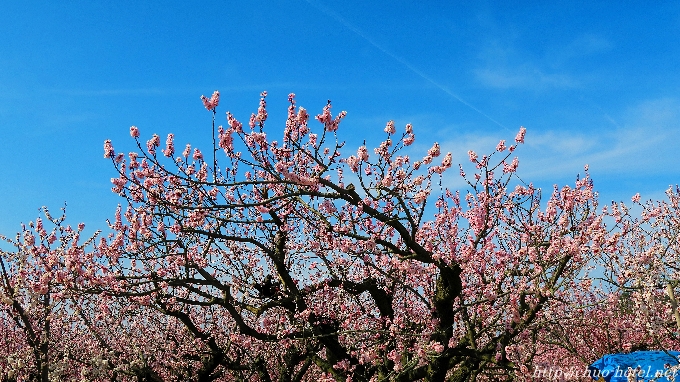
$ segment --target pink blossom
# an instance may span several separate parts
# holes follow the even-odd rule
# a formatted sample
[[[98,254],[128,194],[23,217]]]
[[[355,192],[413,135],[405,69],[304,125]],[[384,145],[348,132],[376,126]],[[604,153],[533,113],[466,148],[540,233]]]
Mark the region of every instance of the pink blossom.
[[[278,172],[282,173],[287,172],[287,167],[285,163],[281,161],[278,161],[274,166],[275,170]]]
[[[516,171],[518,166],[518,159],[519,158],[515,157],[512,162],[511,164],[504,163],[503,173],[511,173]]]
[[[162,151],[166,157],[172,157],[174,154],[174,144],[173,142],[174,134],[170,133],[167,137],[166,142],[166,149]]]
[[[632,198],[632,202],[636,203],[640,203],[639,202],[641,198],[640,194],[638,193],[636,193]]]
[[[382,186],[389,187],[392,185],[393,179],[390,175],[386,175],[381,182]]]
[[[233,143],[234,140],[232,135],[234,131],[230,128],[225,131],[221,126],[218,129],[219,143],[219,147],[223,149],[228,153],[234,150]]]
[[[128,155],[130,159],[130,169],[135,169],[139,167],[139,162],[137,162],[138,154],[139,153],[131,152]]]
[[[361,146],[357,151],[357,156],[359,159],[363,161],[367,161],[369,157],[368,151],[366,147],[367,146]]]
[[[440,147],[438,143],[436,141],[433,146],[428,151],[428,155],[434,158],[434,157],[438,157],[440,154]]]
[[[499,144],[496,147],[496,151],[501,152],[505,151],[506,147],[505,142],[505,140],[500,140]]]
[[[348,360],[342,360],[337,363],[338,364],[333,365],[333,368],[337,370],[349,370],[350,368],[350,364]]]
[[[389,138],[381,143],[379,147],[374,149],[374,152],[378,155],[386,159],[388,159],[390,155],[389,148],[392,142]]]
[[[203,155],[199,149],[197,148],[195,148],[194,151],[192,158],[195,160],[203,160]]]
[[[152,155],[156,154],[155,148],[160,146],[160,139],[158,135],[154,134],[151,139],[147,141],[147,148],[148,152]]]
[[[210,111],[214,108],[212,106],[210,100],[211,99],[209,99],[203,95],[199,98],[201,99],[203,103],[205,108]]]
[[[209,99],[203,95],[200,97],[203,103],[205,108],[209,111],[213,111],[218,105],[219,101],[219,91],[216,90],[212,95],[210,99]]]
[[[433,350],[437,353],[442,353],[444,350],[444,346],[439,342],[433,342],[431,345]]]
[[[478,158],[478,156],[474,151],[470,150],[469,149],[468,154],[469,158],[472,163],[476,163]]]
[[[414,195],[413,199],[415,203],[420,204],[424,203],[429,195],[430,191],[430,190],[425,189],[427,190],[421,190]]]
[[[395,127],[394,122],[395,121],[392,120],[388,121],[384,130],[386,133],[390,134],[394,134],[396,131]]]
[[[257,115],[254,113],[252,113],[249,119],[249,126],[252,131],[255,128],[257,119]]]
[[[323,109],[322,114],[317,115],[316,118],[319,122],[323,123],[326,131],[333,132],[337,131],[340,121],[347,115],[346,111],[340,112],[335,119],[332,118],[331,111],[331,104],[329,100],[327,104]]]
[[[24,245],[27,246],[33,246],[35,243],[35,237],[29,231],[25,231],[24,234]]]
[[[448,169],[449,168],[451,167],[452,163],[452,155],[449,151],[442,162],[441,166]]]
[[[139,136],[139,131],[137,127],[135,126],[131,126],[130,129],[130,135],[134,138],[138,138]]]
[[[238,133],[239,133],[243,132],[242,128],[242,124],[237,120],[236,121],[235,117],[229,112],[226,113],[228,123],[232,130]]]
[[[105,153],[104,154],[104,158],[113,158],[114,156],[114,150],[110,140],[106,139],[104,143],[104,149]]]
[[[353,172],[357,172],[359,168],[359,165],[360,161],[358,157],[352,155],[345,159],[345,161]]]
[[[211,103],[213,107],[214,108],[218,106],[220,95],[219,91],[215,90],[211,97]]]
[[[413,129],[411,124],[409,123],[408,125],[407,123],[405,128],[406,134],[412,135],[413,133]]]
[[[526,130],[524,127],[520,127],[520,129],[518,133],[515,138],[515,141],[518,143],[524,143],[524,141]]]
[[[250,135],[254,143],[262,147],[266,147],[267,142],[266,137],[266,133],[251,133]]]
[[[176,223],[169,227],[170,232],[172,232],[174,234],[179,234],[181,231],[181,226],[180,228],[179,224]]]
[[[309,114],[307,112],[305,108],[301,107],[298,108],[297,120],[300,124],[306,127],[309,118]]]
[[[264,123],[266,120],[268,116],[266,109],[266,102],[267,92],[263,91],[261,94],[260,104],[258,110],[257,117],[256,115],[256,120],[260,123]]]

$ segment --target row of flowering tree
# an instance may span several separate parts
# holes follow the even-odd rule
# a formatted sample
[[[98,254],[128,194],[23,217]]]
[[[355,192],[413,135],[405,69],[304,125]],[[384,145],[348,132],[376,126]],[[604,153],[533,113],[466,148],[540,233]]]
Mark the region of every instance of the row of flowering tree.
[[[84,227],[73,228],[44,211],[53,231],[47,231],[40,219],[24,228],[1,258],[0,365],[3,380],[272,381],[451,381],[531,379],[537,364],[582,368],[603,354],[627,346],[673,346],[677,328],[668,327],[669,318],[676,313],[674,298],[651,301],[643,280],[635,281],[619,271],[643,264],[637,246],[643,225],[621,214],[621,206],[601,210],[588,172],[571,186],[557,187],[542,200],[541,190],[517,177],[516,147],[524,141],[524,127],[509,145],[502,140],[488,156],[469,152],[470,175],[461,166],[452,174],[452,154],[442,155],[438,143],[422,154],[410,147],[416,138],[411,124],[399,132],[391,120],[384,129],[385,139],[376,147],[347,148],[337,134],[345,112],[332,116],[330,101],[311,124],[309,114],[291,96],[284,131],[266,130],[266,92],[246,127],[228,112],[225,126],[215,126],[219,92],[202,101],[213,117],[213,146],[206,152],[188,145],[176,153],[173,134],[168,134],[164,146],[156,133],[144,143],[136,126],[129,129],[138,149],[126,155],[116,151],[109,140],[103,148],[117,170],[112,189],[124,199],[106,230],[83,242],[80,238]],[[608,282],[619,276],[615,289],[592,284],[591,273],[597,264],[609,265]],[[657,246],[674,247],[678,224],[664,242],[651,230],[646,244],[663,260]],[[446,177],[463,176],[468,188],[458,191],[444,188]],[[644,336],[649,325],[656,330],[655,343]],[[651,219],[669,218],[678,211],[662,211]],[[605,226],[605,216],[617,217],[613,227]],[[644,296],[648,314],[638,314]]]

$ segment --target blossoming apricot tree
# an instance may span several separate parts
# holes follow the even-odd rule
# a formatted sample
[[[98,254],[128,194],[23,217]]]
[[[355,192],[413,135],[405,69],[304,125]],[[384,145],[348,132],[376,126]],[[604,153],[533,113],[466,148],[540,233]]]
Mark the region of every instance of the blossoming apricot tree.
[[[65,215],[54,217],[43,207],[46,223],[40,217],[23,228],[14,239],[2,238],[14,247],[14,251],[0,251],[0,318],[2,345],[0,351],[0,377],[12,380],[24,380],[47,381],[56,380],[65,375],[71,375],[80,368],[73,366],[74,356],[81,356],[87,353],[86,341],[72,330],[77,321],[73,314],[73,308],[69,287],[77,284],[87,276],[83,264],[88,262],[86,249],[92,241],[79,242],[84,225],[80,224],[75,228],[64,223]],[[74,348],[80,339],[80,346]]]
[[[526,134],[523,127],[509,146],[502,140],[490,156],[468,152],[474,170],[471,176],[459,169],[469,188],[464,194],[442,187],[442,178],[452,166],[452,154],[442,155],[437,143],[423,156],[413,156],[414,131],[409,124],[401,134],[391,120],[385,127],[386,139],[371,151],[365,144],[348,154],[337,133],[345,112],[332,116],[330,101],[316,117],[320,132],[311,127],[308,112],[289,97],[288,115],[282,135],[275,140],[266,128],[266,92],[246,128],[229,112],[226,126],[214,126],[219,93],[201,99],[213,116],[213,148],[208,155],[188,145],[176,156],[173,133],[168,135],[164,149],[155,133],[144,145],[137,127],[129,129],[139,149],[126,155],[116,152],[110,140],[105,142],[105,157],[110,158],[118,171],[113,190],[127,200],[110,225],[112,233],[96,245],[99,281],[89,286],[91,292],[121,298],[175,322],[195,343],[181,360],[187,373],[176,379],[291,381],[332,380],[457,381],[527,375],[542,337],[536,334],[561,314],[557,308],[582,281],[587,264],[614,245],[597,211],[597,200],[588,173],[572,187],[555,188],[546,203],[539,190],[515,176],[519,161],[511,156]],[[181,369],[167,364],[156,367]],[[172,375],[158,369],[157,375]]]
[[[603,215],[613,223],[610,227],[609,249],[596,262],[599,269],[592,285],[573,288],[568,303],[559,307],[562,313],[559,320],[554,320],[542,330],[541,348],[543,361],[553,359],[548,363],[553,370],[573,370],[577,373],[583,372],[585,366],[604,354],[648,350],[676,350],[680,344],[680,316],[677,305],[677,298],[680,275],[678,265],[680,222],[680,189],[676,186],[666,190],[666,199],[658,201],[650,200],[642,202],[639,194],[632,196],[632,206],[622,202],[612,204],[603,208]],[[669,370],[679,366],[669,364]]]
[[[633,206],[641,210],[639,217],[631,213],[630,208],[623,203],[613,203],[608,212],[620,227],[619,234],[621,238],[619,247],[609,257],[607,280],[625,295],[630,309],[637,312],[635,319],[638,327],[660,348],[677,347],[680,343],[680,313],[678,309],[677,295],[680,284],[680,269],[677,264],[680,259],[680,190],[677,186],[666,189],[666,200],[641,202],[639,193],[632,197]]]

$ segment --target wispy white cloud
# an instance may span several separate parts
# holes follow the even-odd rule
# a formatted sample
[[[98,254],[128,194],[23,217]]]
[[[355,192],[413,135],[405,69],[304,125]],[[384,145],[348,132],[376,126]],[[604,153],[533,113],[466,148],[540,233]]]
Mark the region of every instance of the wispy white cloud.
[[[614,129],[609,126],[587,131],[531,130],[527,132],[526,143],[517,152],[520,162],[520,175],[527,180],[541,182],[557,182],[574,178],[579,173],[583,172],[584,165],[588,164],[592,173],[625,179],[633,174],[644,174],[649,177],[672,174],[680,174],[680,166],[676,166],[680,158],[676,144],[680,141],[680,99],[664,98],[644,101],[629,108],[620,119],[620,127]],[[443,152],[449,151],[453,153],[455,162],[463,164],[464,168],[472,169],[466,154],[468,150],[474,150],[479,154],[492,153],[499,139],[498,135],[477,135],[461,136],[455,140],[440,142]],[[463,181],[451,176],[447,186],[457,188],[465,186]],[[508,141],[514,137],[505,137]]]
[[[630,119],[635,125],[645,126],[650,128],[661,127],[667,128],[670,127],[677,127],[678,120],[680,117],[680,99],[668,98],[664,98],[644,101],[632,108],[626,113],[626,117]]]
[[[545,73],[540,69],[527,64],[513,68],[507,67],[475,69],[474,73],[478,81],[487,87],[503,89],[515,88],[526,89],[567,88],[573,88],[579,86],[579,82],[574,78],[566,74],[554,73]]]
[[[577,60],[587,56],[604,53],[609,51],[614,48],[613,43],[604,37],[589,34],[585,34],[576,37],[576,38],[565,45],[561,46],[555,46],[548,50],[546,54],[546,59],[551,65],[555,66],[563,64],[571,60]]]
[[[582,73],[573,73],[565,68],[569,62],[582,59],[583,57],[608,51],[612,48],[612,44],[607,40],[601,37],[592,35],[582,35],[565,44],[547,48],[544,53],[538,56],[529,56],[520,49],[514,46],[514,42],[506,38],[502,41],[496,40],[481,49],[479,56],[482,66],[472,70],[478,82],[487,87],[502,89],[508,89],[512,88],[530,90],[539,90],[577,88],[583,86]]]
[[[598,132],[573,134],[562,132],[536,132],[535,136],[528,136],[535,148],[528,148],[524,161],[526,164],[525,169],[529,176],[541,178],[548,178],[562,175],[575,174],[587,163],[594,172],[624,173],[649,169],[653,169],[657,159],[653,156],[664,155],[665,143],[674,135],[673,131],[658,128],[651,134],[647,128],[634,127],[629,129]]]

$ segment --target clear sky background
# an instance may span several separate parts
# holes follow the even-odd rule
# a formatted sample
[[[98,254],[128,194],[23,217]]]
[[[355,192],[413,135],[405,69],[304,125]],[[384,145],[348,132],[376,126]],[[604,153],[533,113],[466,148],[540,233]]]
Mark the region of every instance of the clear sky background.
[[[315,116],[330,98],[336,112],[347,110],[340,132],[353,152],[364,138],[372,145],[381,142],[386,121],[394,119],[399,129],[412,122],[418,140],[413,150],[425,152],[435,140],[459,162],[467,162],[467,149],[490,153],[500,139],[512,140],[521,124],[527,128],[527,143],[518,150],[521,177],[550,190],[553,184],[571,184],[587,162],[603,203],[626,200],[639,191],[644,198],[661,198],[668,185],[680,183],[680,2],[527,2],[518,6],[500,2],[400,2],[291,0],[268,2],[197,2],[83,1],[5,2],[0,13],[0,233],[12,235],[22,222],[33,220],[43,204],[55,211],[67,202],[70,222],[85,222],[90,229],[102,228],[122,199],[110,192],[110,178],[117,176],[110,161],[103,159],[103,141],[111,138],[117,151],[128,152],[134,149],[128,126],[139,126],[143,139],[174,132],[178,148],[187,142],[208,149],[210,142],[210,116],[198,97],[220,90],[219,124],[228,109],[244,122],[256,108],[261,90],[269,91],[268,136],[280,135],[286,115],[286,95],[291,92]],[[462,186],[455,171],[448,173],[447,185]]]

